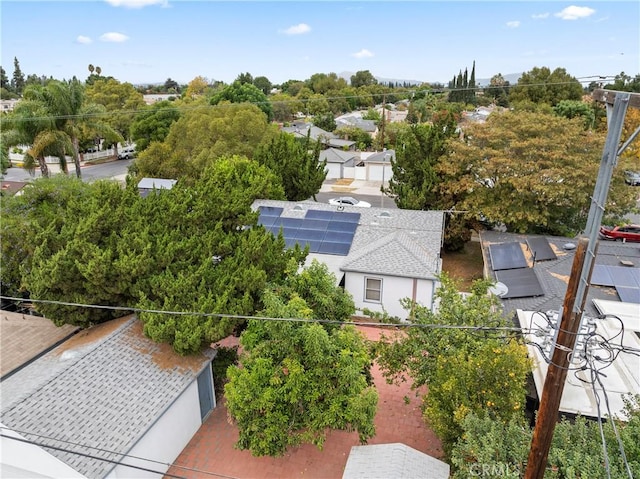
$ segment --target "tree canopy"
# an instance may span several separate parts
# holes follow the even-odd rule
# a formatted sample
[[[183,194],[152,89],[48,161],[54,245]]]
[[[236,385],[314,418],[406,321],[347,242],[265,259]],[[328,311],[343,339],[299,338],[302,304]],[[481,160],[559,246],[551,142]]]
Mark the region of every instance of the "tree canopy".
[[[141,109],[136,116],[131,125],[130,135],[136,146],[136,151],[138,154],[146,149],[152,141],[159,142],[163,142],[169,133],[171,125],[180,118],[180,111],[172,102],[166,101],[159,101],[148,107]]]
[[[237,81],[227,86],[212,96],[210,101],[211,105],[217,105],[223,102],[238,103],[250,103],[258,107],[266,116],[267,121],[271,121],[273,114],[271,105],[265,93],[259,88],[255,86],[250,82],[242,83],[244,82]]]
[[[269,168],[279,177],[285,191],[286,199],[290,201],[299,201],[307,199],[318,193],[327,175],[325,170],[326,162],[319,162],[320,144],[316,142],[313,147],[309,135],[303,143],[299,141],[292,135],[281,131],[274,139],[258,148],[255,155],[255,159]]]
[[[288,447],[310,442],[322,448],[328,429],[357,431],[363,443],[375,433],[374,419],[378,396],[368,380],[371,360],[364,337],[351,325],[342,327],[287,321],[250,320],[247,329],[242,333],[241,342],[245,351],[240,360],[240,365],[230,367],[227,374],[230,379],[225,388],[229,413],[239,427],[240,435],[237,445],[240,449],[249,449],[254,456],[279,456],[284,454]],[[292,272],[282,287],[270,287],[265,291],[263,316],[281,318],[322,319],[342,321],[355,311],[353,299],[336,284],[336,279],[324,265],[314,261],[310,267],[299,273]]]
[[[583,94],[583,90],[581,85],[576,78],[567,73],[564,68],[556,68],[553,72],[547,67],[534,67],[531,71],[523,73],[516,84],[509,91],[509,100],[511,104],[516,105],[519,103],[528,101],[537,104],[547,104],[553,106],[563,100],[580,100]]]
[[[527,112],[506,112],[491,115],[486,123],[469,125],[465,130],[464,140],[449,139],[447,157],[438,164],[438,171],[443,180],[440,186],[441,197],[450,202],[447,208],[467,212],[469,218],[483,216],[491,222],[505,224],[509,231],[573,236],[585,226],[604,144],[604,133],[585,130],[583,120],[577,119],[571,120],[553,115]],[[606,211],[612,218],[628,212],[634,200],[633,193],[625,187],[621,172],[612,179]]]

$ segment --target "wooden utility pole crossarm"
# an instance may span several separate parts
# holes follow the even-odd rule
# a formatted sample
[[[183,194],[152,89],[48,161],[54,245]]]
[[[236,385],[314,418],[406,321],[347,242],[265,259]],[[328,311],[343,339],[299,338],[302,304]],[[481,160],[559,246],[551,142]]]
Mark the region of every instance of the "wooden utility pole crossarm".
[[[578,288],[589,242],[588,238],[581,238],[578,243],[573,263],[566,295],[564,301],[561,320],[558,326],[558,332],[551,359],[545,379],[530,451],[525,472],[525,479],[543,479],[546,467],[548,455],[554,431],[558,418],[558,413],[570,362],[570,355],[574,349],[582,315],[574,310]]]

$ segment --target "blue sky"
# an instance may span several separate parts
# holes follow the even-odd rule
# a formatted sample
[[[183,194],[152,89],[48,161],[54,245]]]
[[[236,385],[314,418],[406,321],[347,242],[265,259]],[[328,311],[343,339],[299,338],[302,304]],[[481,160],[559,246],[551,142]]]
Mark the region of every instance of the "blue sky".
[[[563,2],[519,1],[373,1],[340,2],[336,1],[197,1],[175,0],[13,1],[1,0],[1,63],[10,78],[13,72],[13,57],[17,57],[23,72],[59,78],[86,78],[88,64],[101,66],[103,74],[134,83],[164,82],[168,77],[185,84],[198,75],[230,83],[242,72],[269,78],[274,85],[290,79],[305,80],[315,73],[369,71],[379,77],[444,83],[476,61],[476,79],[527,71],[534,67],[565,68],[573,77],[609,76],[624,72],[633,76],[640,73],[640,1]]]

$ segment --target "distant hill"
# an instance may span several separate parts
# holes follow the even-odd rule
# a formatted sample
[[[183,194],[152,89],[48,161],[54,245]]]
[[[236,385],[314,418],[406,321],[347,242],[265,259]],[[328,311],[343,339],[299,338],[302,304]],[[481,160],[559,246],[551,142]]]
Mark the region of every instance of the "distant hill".
[[[393,83],[413,85],[419,85],[423,83],[429,83],[424,81],[418,80],[399,79],[379,77],[374,75],[374,77],[379,83],[383,84],[387,84],[393,82]],[[338,74],[338,77],[345,79],[350,84],[351,77],[357,73],[355,72],[350,72],[346,71]]]

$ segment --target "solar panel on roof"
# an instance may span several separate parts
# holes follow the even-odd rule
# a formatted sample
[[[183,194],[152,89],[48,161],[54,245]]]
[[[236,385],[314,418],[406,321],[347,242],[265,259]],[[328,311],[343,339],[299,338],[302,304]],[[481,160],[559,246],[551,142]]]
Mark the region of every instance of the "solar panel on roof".
[[[311,209],[306,212],[305,218],[310,219],[319,219],[330,220],[332,217],[334,213],[333,211],[317,210],[313,210]]]
[[[265,226],[265,227],[272,226],[277,219],[277,217],[273,216],[265,216],[261,215],[258,220],[258,224]]]
[[[622,302],[635,303],[640,303],[640,288],[635,288],[619,286],[616,286],[616,291]]]
[[[315,230],[309,230],[300,228],[297,233],[296,239],[301,240],[309,240],[322,241],[325,235],[325,231]]]
[[[311,219],[305,218],[302,223],[301,228],[314,230],[318,230],[325,231],[329,223],[329,220],[315,219]]]
[[[323,239],[325,241],[341,243],[346,243],[350,244],[353,240],[354,234],[347,232],[327,231]]]
[[[551,247],[548,241],[545,237],[529,237],[526,241],[529,248],[532,254],[536,261],[541,261],[558,259],[555,253]]]
[[[338,243],[323,241],[320,246],[318,252],[328,254],[341,255],[346,256],[348,253],[350,248],[350,244],[344,243]]]
[[[354,223],[330,221],[327,227],[327,231],[333,231],[348,232],[354,234],[359,224]]]
[[[506,294],[502,296],[502,299],[532,297],[545,295],[534,269],[530,268],[519,268],[517,269],[500,270],[496,272],[496,277],[499,282],[503,283],[507,286],[508,290]]]
[[[510,243],[493,244],[489,246],[491,260],[492,266],[494,271],[510,269],[525,268],[528,266],[519,242],[508,242]]]
[[[283,209],[282,207],[266,206],[259,206],[258,210],[261,216],[273,216],[277,217],[281,215]]]
[[[635,288],[639,288],[640,284],[638,282],[634,273],[634,269],[624,266],[608,266],[609,272],[614,283],[614,286],[618,286]]]
[[[286,228],[298,228],[302,225],[303,221],[304,220],[300,218],[278,217],[274,223],[274,224],[278,224],[281,225]]]
[[[599,264],[595,264],[592,271],[590,284],[594,285],[603,286],[614,286],[614,281],[610,273],[608,266]]]
[[[360,213],[350,212],[334,212],[330,219],[334,221],[353,223],[358,223],[360,219]]]

